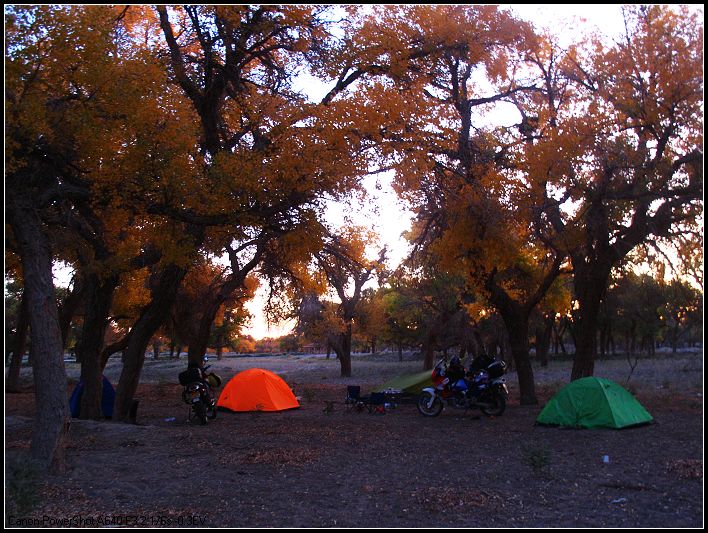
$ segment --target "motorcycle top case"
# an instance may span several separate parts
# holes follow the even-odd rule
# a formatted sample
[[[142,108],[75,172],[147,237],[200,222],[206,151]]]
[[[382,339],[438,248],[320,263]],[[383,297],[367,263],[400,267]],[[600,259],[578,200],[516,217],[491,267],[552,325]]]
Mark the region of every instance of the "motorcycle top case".
[[[198,368],[191,368],[187,370],[180,373],[178,377],[179,379],[179,383],[184,386],[197,381],[200,381],[201,375],[200,377],[200,372]]]
[[[505,373],[506,365],[503,361],[495,361],[487,367],[486,371],[488,372],[490,378],[494,379],[500,377]]]

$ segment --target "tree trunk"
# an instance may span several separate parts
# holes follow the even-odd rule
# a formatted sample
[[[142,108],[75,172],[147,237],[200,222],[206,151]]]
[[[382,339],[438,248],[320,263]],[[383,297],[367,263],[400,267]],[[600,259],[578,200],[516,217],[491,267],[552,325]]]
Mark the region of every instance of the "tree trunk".
[[[597,260],[590,263],[585,263],[580,267],[576,266],[576,260],[574,259],[575,274],[573,278],[579,307],[577,315],[578,319],[575,338],[576,349],[571,376],[571,381],[586,377],[592,376],[594,372],[594,365],[597,348],[597,334],[601,302],[607,286],[611,270],[611,262]]]
[[[512,360],[516,369],[519,385],[520,401],[521,405],[534,405],[538,403],[535,392],[535,384],[529,352],[529,317],[533,308],[527,305],[522,305],[515,301],[499,286],[495,283],[492,275],[488,280],[487,285],[490,301],[498,311],[501,316],[505,326],[510,345]]]
[[[71,323],[74,317],[77,313],[84,300],[84,292],[82,282],[75,280],[71,291],[61,304],[59,308],[60,326],[62,334],[62,341],[65,350],[69,341]]]
[[[188,358],[188,363],[201,365],[207,350],[212,325],[215,319],[219,309],[224,300],[218,296],[210,302],[204,303],[205,307],[200,319],[199,324],[193,337],[189,339]]]
[[[535,384],[531,360],[529,356],[529,350],[528,333],[529,329],[528,318],[521,315],[505,317],[502,312],[502,317],[507,327],[511,349],[512,358],[515,363],[519,385],[520,399],[521,405],[534,405],[538,403],[535,392]]]
[[[161,326],[171,310],[179,286],[186,273],[186,268],[170,264],[160,275],[157,285],[152,291],[152,300],[144,310],[129,335],[128,343],[124,351],[124,363],[117,388],[114,411],[114,420],[122,422],[130,422],[131,411],[145,357],[145,353],[152,337],[157,330]]]
[[[31,457],[41,469],[48,470],[53,467],[59,469],[63,467],[63,441],[66,431],[68,419],[67,377],[64,365],[62,338],[53,282],[51,244],[43,230],[42,223],[33,205],[31,198],[22,197],[9,186],[6,203],[9,222],[12,228],[21,260],[29,317],[32,348],[32,361],[35,390],[36,411],[30,450]]]
[[[594,365],[596,349],[596,342],[597,324],[589,312],[588,316],[583,318],[578,324],[576,339],[576,349],[571,376],[571,381],[594,375]]]
[[[84,321],[79,352],[76,357],[81,359],[81,377],[84,387],[81,397],[79,417],[83,419],[90,419],[99,420],[103,418],[101,403],[103,388],[102,364],[101,356],[114,293],[119,281],[118,275],[114,275],[102,280],[96,273],[88,275],[83,281],[86,297]]]
[[[426,370],[432,370],[434,363],[434,352],[435,340],[433,336],[427,335],[423,344],[423,350],[424,354],[423,369]]]
[[[676,319],[673,327],[672,330],[673,331],[671,343],[672,347],[672,352],[674,355],[677,353],[679,334],[679,321],[680,320]]]
[[[218,288],[216,292],[210,295],[206,301],[202,302],[203,310],[197,329],[195,338],[190,339],[188,359],[190,363],[201,364],[207,350],[212,326],[221,307],[225,302],[232,298],[235,292],[245,288],[246,277],[258,264],[262,251],[260,247],[252,260],[241,267],[232,263],[232,273]]]
[[[552,334],[555,320],[554,316],[551,314],[544,318],[544,328],[538,328],[536,334],[536,354],[541,366],[546,367],[548,364],[548,359],[550,348]]]
[[[216,345],[215,347],[217,359],[219,361],[223,359],[223,336],[224,335],[220,334],[216,336]]]
[[[29,325],[28,305],[27,300],[26,291],[23,290],[16,331],[13,341],[13,351],[8,371],[6,382],[6,392],[18,392],[20,389],[20,375],[22,360],[25,352],[27,332]]]
[[[340,370],[341,377],[351,377],[352,373],[351,356],[351,348],[352,328],[351,324],[348,324],[346,330],[330,337],[330,343],[336,354],[340,362]]]
[[[568,355],[566,351],[565,344],[565,333],[567,326],[566,318],[562,318],[559,324],[559,328],[554,325],[554,352],[557,357],[559,354],[559,348],[564,357]]]

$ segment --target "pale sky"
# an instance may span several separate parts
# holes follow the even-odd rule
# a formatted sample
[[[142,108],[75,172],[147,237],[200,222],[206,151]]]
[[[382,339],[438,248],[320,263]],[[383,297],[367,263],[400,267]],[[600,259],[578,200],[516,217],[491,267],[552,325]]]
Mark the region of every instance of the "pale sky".
[[[389,267],[399,265],[408,254],[408,246],[401,234],[409,229],[412,215],[401,203],[391,187],[392,174],[388,172],[375,177],[369,177],[365,179],[368,196],[367,206],[338,205],[334,203],[330,208],[327,215],[328,222],[335,226],[342,226],[345,216],[351,217],[357,224],[372,228],[378,233],[380,241],[378,250],[372,251],[372,258],[382,246],[387,246],[387,263]],[[257,293],[256,297],[247,304],[247,308],[253,316],[251,327],[244,330],[244,334],[250,335],[257,339],[268,337],[278,337],[289,333],[294,324],[288,323],[269,327],[262,312],[268,289],[264,285]]]

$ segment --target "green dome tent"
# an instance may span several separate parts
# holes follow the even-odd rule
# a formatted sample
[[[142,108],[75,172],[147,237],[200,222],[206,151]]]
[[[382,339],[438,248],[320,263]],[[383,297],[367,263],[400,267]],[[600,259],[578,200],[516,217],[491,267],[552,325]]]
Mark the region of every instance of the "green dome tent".
[[[573,381],[556,393],[537,417],[537,424],[590,428],[608,427],[616,429],[653,422],[653,418],[631,394],[618,384],[606,379],[594,377],[587,377]]]
[[[409,394],[417,394],[421,392],[423,388],[432,386],[432,370],[426,370],[418,373],[405,375],[394,378],[391,380],[378,387],[374,392],[383,392],[389,390],[397,390]]]

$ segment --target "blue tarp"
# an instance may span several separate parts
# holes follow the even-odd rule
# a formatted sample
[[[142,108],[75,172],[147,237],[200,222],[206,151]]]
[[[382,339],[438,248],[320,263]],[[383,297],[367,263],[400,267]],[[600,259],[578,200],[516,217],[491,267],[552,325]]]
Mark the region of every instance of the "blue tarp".
[[[103,414],[106,418],[111,418],[112,416],[115,398],[115,392],[113,387],[106,377],[103,375],[103,389],[102,394],[101,407]],[[79,381],[70,398],[69,403],[72,418],[79,418],[81,399],[84,387],[83,381]]]

